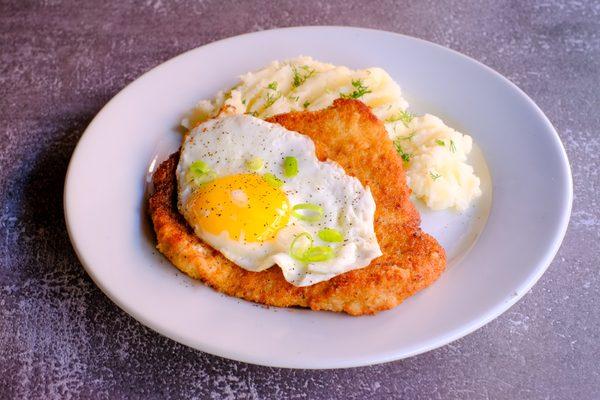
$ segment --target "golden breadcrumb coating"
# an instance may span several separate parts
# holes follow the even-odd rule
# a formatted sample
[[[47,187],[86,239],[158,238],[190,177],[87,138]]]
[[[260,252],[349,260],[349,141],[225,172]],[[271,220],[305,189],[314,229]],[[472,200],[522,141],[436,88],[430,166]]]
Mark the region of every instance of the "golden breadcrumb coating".
[[[417,211],[409,200],[410,191],[407,186],[401,160],[387,134],[383,125],[364,104],[357,100],[337,99],[330,108],[314,112],[294,112],[276,116],[268,120],[308,136],[314,141],[318,158],[322,160],[331,159],[340,164],[348,174],[354,176],[371,189],[376,203],[375,230],[383,255],[364,268],[344,273],[324,282],[305,287],[296,287],[285,280],[277,265],[261,272],[246,271],[227,259],[196,236],[177,210],[177,186],[175,173],[179,156],[176,152],[158,168],[153,177],[155,191],[149,201],[149,210],[157,237],[157,247],[176,267],[191,277],[199,279],[220,292],[255,302],[279,307],[300,306],[317,310],[342,311],[352,315],[371,314],[394,307],[413,294],[435,282],[446,266],[445,252],[438,242],[419,228],[420,219]]]

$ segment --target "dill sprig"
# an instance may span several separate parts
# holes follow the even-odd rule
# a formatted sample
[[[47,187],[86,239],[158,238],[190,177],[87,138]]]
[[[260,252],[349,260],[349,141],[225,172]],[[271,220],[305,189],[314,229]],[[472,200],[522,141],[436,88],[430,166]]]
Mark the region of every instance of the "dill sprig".
[[[273,105],[282,95],[281,93],[277,91],[278,86],[278,82],[277,81],[273,81],[268,84],[267,89],[269,89],[269,91],[266,96],[265,102],[264,109],[266,109]]]
[[[453,140],[450,140],[450,145],[449,147],[451,152],[454,153],[456,152],[456,148],[455,144]]]
[[[400,110],[397,115],[394,116],[387,119],[386,122],[391,122],[402,121],[404,125],[408,127],[408,124],[412,121],[413,117],[414,116],[407,111]]]
[[[416,132],[413,132],[406,136],[398,137],[397,136],[396,140],[411,140],[416,134]]]
[[[276,93],[278,94],[274,95],[271,93],[267,93],[264,109],[268,109],[270,107],[281,97],[281,93]]]
[[[430,171],[429,174],[433,181],[434,179],[434,181],[440,178],[442,176],[439,173]]]
[[[296,88],[303,84],[303,83],[315,73],[315,70],[306,65],[304,65],[297,67],[292,65],[293,77],[293,82],[292,84],[294,88]]]
[[[399,138],[395,140],[394,139],[394,143],[396,150],[404,162],[409,162],[411,158],[413,155],[404,151],[401,146],[400,141],[403,138]]]
[[[351,99],[357,99],[368,93],[372,92],[368,87],[363,85],[363,82],[359,79],[357,80],[353,80],[351,83],[355,90],[353,92],[345,94],[344,93],[340,93],[340,97],[342,98]]]

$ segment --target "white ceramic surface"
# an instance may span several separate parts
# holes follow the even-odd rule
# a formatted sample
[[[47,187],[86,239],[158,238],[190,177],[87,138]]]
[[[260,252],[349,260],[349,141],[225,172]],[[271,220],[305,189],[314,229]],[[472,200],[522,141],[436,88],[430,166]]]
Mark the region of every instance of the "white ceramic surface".
[[[300,27],[254,33],[223,40],[189,51],[153,69],[125,88],[103,108],[84,133],[72,157],[65,186],[65,213],[70,237],[81,262],[98,286],[120,307],[147,326],[179,342],[216,355],[252,363],[282,367],[325,368],[360,366],[399,359],[434,349],[475,330],[505,311],[530,289],[551,262],[564,235],[570,214],[572,195],[571,173],[563,147],[549,120],[527,96],[502,76],[472,59],[429,42],[387,32],[343,27]],[[144,206],[145,176],[153,160],[163,159],[178,143],[177,125],[183,113],[197,102],[234,83],[238,74],[258,68],[275,59],[284,59],[301,54],[355,68],[382,66],[400,84],[414,112],[430,112],[443,118],[449,125],[472,135],[479,147],[471,157],[487,194],[465,214],[423,212],[423,226],[444,244],[449,254],[449,268],[436,283],[393,310],[376,315],[356,318],[340,314],[293,309],[267,308],[219,294],[181,274],[155,250]]]

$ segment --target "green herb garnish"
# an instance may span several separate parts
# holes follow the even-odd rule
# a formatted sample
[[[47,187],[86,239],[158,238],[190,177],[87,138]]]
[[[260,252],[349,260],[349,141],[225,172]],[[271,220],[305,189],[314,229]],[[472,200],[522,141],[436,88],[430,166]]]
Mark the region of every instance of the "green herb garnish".
[[[410,134],[409,135],[396,138],[396,140],[411,140],[416,134],[416,132],[414,132]]]
[[[278,178],[274,175],[270,173],[267,173],[263,175],[263,179],[271,186],[274,188],[279,188],[283,185],[283,181]]]
[[[292,67],[293,75],[293,87],[296,88],[303,84],[303,83],[315,73],[315,70],[306,65],[303,65],[298,67],[294,66]]]
[[[274,81],[270,83],[269,84],[267,87],[268,89],[273,90],[277,90],[278,84],[278,82],[276,81]]]
[[[305,101],[303,104],[303,108],[308,108],[310,106],[310,102],[309,101]]]
[[[435,140],[436,144],[438,144],[440,146],[445,146],[445,142],[443,140],[437,139]]]
[[[455,144],[453,140],[450,140],[450,150],[453,154],[454,153],[456,152],[456,148]]]
[[[294,258],[298,260],[303,260],[303,255],[308,249],[312,247],[313,243],[313,239],[311,235],[306,232],[302,232],[294,237],[293,241],[290,245],[290,255]]]
[[[293,206],[292,211],[292,215],[296,218],[308,222],[316,222],[322,219],[324,214],[324,211],[322,207],[318,205],[310,203],[301,203]]]
[[[352,81],[352,85],[355,89],[353,92],[345,94],[344,93],[340,93],[340,97],[342,98],[351,99],[357,99],[368,93],[372,92],[368,87],[364,86],[361,80],[359,78],[358,80],[354,80]]]
[[[277,93],[276,95],[272,95],[271,93],[268,93],[266,97],[265,106],[264,104],[264,109],[266,109],[273,105],[281,96],[281,93]]]
[[[264,161],[262,158],[258,157],[254,157],[248,160],[247,160],[245,164],[247,169],[251,170],[256,172],[261,170],[264,166]]]
[[[196,160],[191,164],[189,169],[192,174],[197,175],[201,175],[211,170],[207,163],[201,160]]]
[[[409,162],[413,154],[407,153],[402,149],[400,142],[403,138],[399,138],[395,140],[394,143],[396,150],[404,162]]]
[[[284,174],[285,177],[290,178],[296,176],[298,173],[298,161],[296,157],[289,156],[284,158],[283,164]]]
[[[338,230],[331,228],[325,228],[321,230],[320,230],[317,235],[322,240],[326,242],[342,242],[344,239],[343,235]]]
[[[387,122],[391,122],[402,121],[404,125],[408,127],[408,124],[412,121],[413,117],[413,115],[406,111],[400,110],[397,115],[389,118],[385,121]]]
[[[334,257],[334,252],[332,248],[327,246],[311,246],[305,251],[300,260],[301,261],[309,263],[313,262],[317,262],[328,261]]]
[[[306,231],[297,235],[292,242],[290,246],[290,250],[289,254],[295,259],[304,263],[320,262],[329,260],[334,257],[334,251],[331,247],[325,246],[313,246],[313,239]]]
[[[441,175],[435,172],[431,172],[430,170],[429,174],[433,181],[434,179],[434,181],[441,177]]]
[[[197,185],[200,185],[207,182],[214,180],[217,176],[215,172],[209,167],[207,163],[201,160],[196,160],[190,165],[188,173],[189,179]]]

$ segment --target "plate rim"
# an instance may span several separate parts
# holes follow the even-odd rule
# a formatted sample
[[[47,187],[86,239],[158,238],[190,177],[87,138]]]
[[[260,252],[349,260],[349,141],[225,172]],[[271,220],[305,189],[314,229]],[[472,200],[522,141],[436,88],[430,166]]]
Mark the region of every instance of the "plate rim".
[[[350,368],[373,365],[407,358],[433,350],[463,337],[484,326],[508,310],[526,294],[538,281],[554,259],[566,234],[572,210],[573,196],[573,184],[572,173],[567,153],[558,133],[548,118],[534,101],[519,87],[503,75],[479,61],[455,50],[427,40],[399,33],[369,28],[333,25],[310,25],[306,26],[295,26],[250,32],[221,39],[187,50],[156,65],[135,78],[121,89],[100,109],[81,135],[71,156],[66,173],[63,194],[63,209],[68,235],[74,250],[84,269],[92,280],[113,303],[143,325],[160,334],[194,349],[220,357],[253,364],[281,368],[325,369],[342,368]],[[562,193],[562,199],[566,206],[561,212],[559,229],[554,233],[552,242],[545,250],[543,255],[527,279],[523,281],[510,298],[489,309],[484,316],[446,333],[443,337],[431,339],[423,344],[417,349],[410,351],[388,350],[385,355],[374,355],[367,357],[342,360],[315,361],[312,365],[289,363],[271,363],[263,357],[222,350],[216,348],[208,342],[200,346],[196,343],[191,343],[175,331],[157,326],[124,302],[120,301],[116,293],[102,283],[90,266],[94,261],[87,260],[79,247],[72,229],[73,222],[69,216],[69,212],[73,182],[72,175],[76,165],[77,156],[87,139],[86,134],[97,122],[106,109],[145,76],[168,65],[201,48],[215,46],[244,37],[278,31],[311,30],[317,29],[342,30],[382,34],[420,42],[426,46],[434,47],[440,51],[451,53],[490,72],[518,93],[532,108],[551,134],[553,140],[560,150],[561,158],[561,170],[565,173],[568,190]]]

